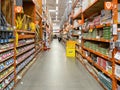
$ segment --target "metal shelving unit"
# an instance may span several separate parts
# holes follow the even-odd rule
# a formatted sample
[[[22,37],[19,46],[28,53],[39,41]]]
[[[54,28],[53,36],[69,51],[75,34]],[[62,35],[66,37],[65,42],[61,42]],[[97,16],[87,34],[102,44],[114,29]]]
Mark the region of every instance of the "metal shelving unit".
[[[82,37],[82,41],[81,45],[76,44],[76,59],[78,59],[92,75],[104,88],[104,89],[108,90],[108,85],[111,85],[109,89],[110,90],[118,90],[118,81],[120,81],[119,77],[116,77],[115,73],[116,69],[116,65],[119,65],[120,64],[119,60],[117,60],[114,58],[116,54],[117,50],[119,52],[116,47],[112,46],[111,47],[111,42],[113,46],[113,44],[113,43],[115,44],[118,39],[118,35],[117,34],[113,34],[112,39],[96,38],[86,36],[86,37]],[[83,22],[84,20],[89,18],[95,14],[99,15],[99,14],[104,8],[104,0],[95,0],[95,2],[94,2],[90,5],[84,10],[82,11],[80,10],[77,14],[73,15],[73,19],[75,20],[78,19],[78,20],[82,18]],[[102,24],[104,25],[98,25],[90,27],[89,29],[94,29],[99,30],[104,28],[105,27],[112,27],[114,25],[118,25],[119,23],[117,22],[118,18],[117,15],[118,17],[118,9],[116,5],[118,5],[119,2],[120,4],[119,0],[109,0],[111,3],[112,1],[113,7],[116,6],[116,8],[112,8],[112,13],[113,23],[107,23],[106,25]],[[97,50],[93,49],[93,47],[91,46],[87,47],[85,46],[85,42],[91,42],[96,44],[100,43],[109,44],[109,48],[110,48],[112,47],[111,52],[110,57],[109,56],[104,54]],[[91,55],[94,55],[94,57],[101,58],[107,63],[111,63],[111,72],[110,72],[101,65],[97,64],[99,63],[93,60],[97,60]],[[86,67],[87,63],[86,65],[85,62],[89,63],[92,67],[96,68],[97,72],[97,76],[95,74],[91,73],[91,71],[87,68]],[[101,79],[101,75],[102,74],[103,75],[108,78],[108,79],[112,82],[106,85],[105,84]],[[83,30],[82,35],[84,36],[85,30]],[[98,72],[102,73],[101,74],[100,75]],[[92,45],[94,44],[89,44]],[[93,70],[92,68],[90,69]]]

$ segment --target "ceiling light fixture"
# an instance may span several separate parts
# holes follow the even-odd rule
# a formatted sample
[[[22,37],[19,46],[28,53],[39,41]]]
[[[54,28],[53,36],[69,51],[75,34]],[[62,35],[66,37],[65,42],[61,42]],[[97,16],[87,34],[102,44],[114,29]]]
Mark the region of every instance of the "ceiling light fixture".
[[[58,16],[56,16],[56,20],[58,20]]]
[[[69,0],[69,3],[72,3],[72,0]]]
[[[56,6],[56,11],[58,11],[58,6]]]
[[[58,12],[56,12],[56,15],[58,15]]]
[[[56,0],[56,4],[60,3],[58,2],[60,1]]]
[[[53,23],[53,25],[56,25],[56,23]]]
[[[49,10],[49,12],[56,12],[56,10]]]

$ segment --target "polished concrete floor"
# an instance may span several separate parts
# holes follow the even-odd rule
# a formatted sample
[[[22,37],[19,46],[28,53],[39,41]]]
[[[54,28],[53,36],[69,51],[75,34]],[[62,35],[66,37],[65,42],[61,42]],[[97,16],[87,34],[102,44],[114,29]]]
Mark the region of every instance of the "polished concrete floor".
[[[75,61],[75,59],[71,58],[67,58],[65,55],[65,49],[63,45],[56,40],[53,40],[52,44],[51,42],[51,49],[49,51],[45,51],[42,55],[37,58],[37,60],[29,70],[18,85],[17,86],[15,90],[103,90],[103,89],[98,83],[86,70],[79,62],[80,61]]]

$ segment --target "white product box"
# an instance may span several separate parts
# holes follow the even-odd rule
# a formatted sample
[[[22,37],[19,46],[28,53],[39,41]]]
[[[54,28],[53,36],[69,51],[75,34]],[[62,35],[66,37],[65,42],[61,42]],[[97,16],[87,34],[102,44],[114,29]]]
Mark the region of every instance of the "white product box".
[[[115,65],[115,75],[118,77],[120,77],[120,65]]]

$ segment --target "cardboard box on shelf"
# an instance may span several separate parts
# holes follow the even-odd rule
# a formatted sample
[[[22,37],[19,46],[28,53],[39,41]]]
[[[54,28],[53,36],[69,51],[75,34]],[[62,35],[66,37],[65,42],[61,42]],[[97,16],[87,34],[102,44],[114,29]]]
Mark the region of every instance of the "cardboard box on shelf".
[[[120,65],[115,65],[115,75],[118,77],[120,77]]]

